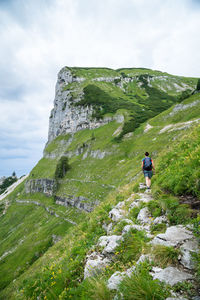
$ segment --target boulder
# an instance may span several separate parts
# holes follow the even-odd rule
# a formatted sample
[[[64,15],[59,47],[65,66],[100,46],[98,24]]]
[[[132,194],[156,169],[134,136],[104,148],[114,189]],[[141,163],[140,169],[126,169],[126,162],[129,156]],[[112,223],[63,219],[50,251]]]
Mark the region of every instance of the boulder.
[[[87,260],[84,271],[84,279],[90,277],[94,276],[100,273],[103,269],[110,264],[110,260],[102,255],[98,254],[95,252],[88,256],[87,255]]]
[[[168,223],[168,220],[166,216],[158,216],[160,217],[156,217],[153,221],[154,226],[155,225],[163,223]]]
[[[143,224],[151,224],[152,222],[150,213],[147,207],[145,207],[141,209],[137,217],[137,220],[141,222]]]
[[[124,272],[120,272],[118,271],[116,272],[109,278],[108,283],[107,285],[110,290],[117,290],[118,288],[118,286],[126,275],[126,273]]]
[[[109,213],[109,217],[115,222],[116,222],[123,218],[124,217],[124,213],[125,213],[122,209],[118,208],[113,208]]]
[[[151,243],[154,245],[159,244],[166,246],[174,246],[174,247],[180,244],[185,243],[183,242],[193,238],[193,234],[182,225],[178,225],[176,226],[172,226],[168,228],[167,228],[166,232],[162,234],[158,234]]]
[[[156,272],[154,272],[154,267],[150,274],[151,274],[154,280],[157,279],[168,284],[172,286],[180,282],[187,280],[192,279],[192,275],[188,273],[181,271],[174,267],[167,267],[167,268],[159,270],[158,269],[157,267]]]
[[[99,238],[98,244],[100,247],[104,247],[104,249],[102,253],[105,254],[109,253],[113,253],[115,249],[119,244],[119,242],[123,240],[122,236],[113,235],[111,236],[103,236]]]
[[[139,201],[146,203],[147,203],[152,200],[153,200],[152,196],[150,194],[142,193],[138,193],[138,194],[140,197]]]
[[[194,269],[194,262],[192,258],[192,253],[197,253],[199,251],[198,244],[197,240],[193,239],[193,240],[186,241],[180,248],[182,255],[180,262],[183,266],[189,269]]]

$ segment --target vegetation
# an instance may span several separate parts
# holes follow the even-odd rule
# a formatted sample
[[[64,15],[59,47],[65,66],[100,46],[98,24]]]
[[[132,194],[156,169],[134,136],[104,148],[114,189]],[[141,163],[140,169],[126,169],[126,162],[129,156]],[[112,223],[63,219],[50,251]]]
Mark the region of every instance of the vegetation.
[[[165,286],[158,281],[152,280],[152,278],[149,273],[150,268],[149,266],[149,270],[146,265],[140,265],[130,278],[128,277],[125,278],[120,285],[119,291],[124,295],[123,299],[128,300],[145,300],[143,299],[150,300],[154,299],[157,300],[163,300],[167,298],[170,294],[170,293]]]
[[[64,177],[69,169],[70,169],[69,160],[68,162],[68,157],[64,156],[62,156],[59,160],[56,167],[55,174],[55,179],[59,179]]]
[[[196,89],[198,90],[196,91],[200,91],[200,79],[198,79],[197,85]]]
[[[15,173],[12,174],[15,174],[4,179],[1,185],[0,186],[0,194],[4,193],[6,189],[10,186],[15,182],[17,181],[17,176],[16,178]]]
[[[145,151],[150,152],[156,166],[156,174],[152,180],[152,191],[155,199],[129,211],[128,218],[135,222],[140,209],[147,205],[153,219],[165,213],[171,225],[193,223],[196,236],[200,237],[199,213],[192,211],[188,205],[180,204],[178,196],[189,195],[199,200],[199,126],[197,121],[192,123],[184,129],[180,129],[180,124],[198,119],[200,112],[199,94],[195,94],[182,101],[183,110],[175,110],[173,106],[167,110],[164,109],[176,103],[181,92],[173,90],[169,93],[159,89],[159,85],[166,88],[163,82],[152,81],[152,88],[148,83],[149,77],[143,74],[162,76],[167,75],[166,83],[170,85],[170,76],[157,71],[134,69],[121,70],[73,68],[74,76],[89,76],[81,83],[86,92],[81,104],[86,106],[90,103],[96,107],[100,105],[102,109],[97,110],[100,116],[116,116],[120,114],[124,116],[124,125],[114,121],[93,130],[82,130],[73,135],[61,135],[45,147],[45,156],[30,173],[29,179],[42,178],[55,178],[55,173],[60,182],[56,195],[62,197],[69,195],[86,197],[88,202],[98,200],[99,204],[91,214],[69,207],[59,206],[52,197],[47,197],[41,194],[26,194],[24,184],[19,185],[9,196],[2,200],[0,208],[1,213],[5,210],[6,204],[9,203],[6,214],[0,216],[1,235],[0,249],[1,287],[0,298],[5,299],[109,299],[113,299],[117,293],[119,298],[122,292],[124,299],[166,299],[170,294],[169,288],[151,278],[149,272],[153,265],[164,267],[170,264],[176,265],[179,253],[175,248],[161,246],[150,248],[149,241],[144,232],[133,230],[124,236],[124,243],[119,244],[115,252],[113,261],[99,277],[84,280],[84,267],[87,254],[93,252],[100,236],[106,235],[102,225],[111,223],[107,213],[119,202],[129,199],[143,179],[140,163]],[[119,288],[119,292],[110,292],[107,287],[107,280],[116,271],[125,271],[136,263],[141,254],[151,253],[154,257],[153,263],[146,262],[136,267],[136,271],[131,278],[125,278]],[[124,85],[125,93],[117,86],[117,82],[90,82],[94,75],[100,77],[112,74],[113,78],[119,76],[120,72],[124,73],[123,77],[127,79],[133,75],[138,77],[133,81]],[[166,230],[166,224],[151,225],[151,233],[155,235]],[[197,79],[177,78],[175,82],[188,84],[192,87],[196,85]],[[113,228],[113,234],[120,234],[126,224],[123,220]],[[196,255],[196,273],[200,278],[200,256]],[[114,138],[123,126],[119,144]],[[191,289],[187,284],[175,287],[179,291],[187,287]],[[152,127],[145,132],[146,126],[145,119]],[[170,130],[160,131],[170,124]],[[141,81],[143,86],[137,86],[137,80]],[[70,152],[69,158],[65,161],[68,152]],[[123,136],[129,132],[133,133],[128,136]],[[37,201],[40,205],[33,204]]]

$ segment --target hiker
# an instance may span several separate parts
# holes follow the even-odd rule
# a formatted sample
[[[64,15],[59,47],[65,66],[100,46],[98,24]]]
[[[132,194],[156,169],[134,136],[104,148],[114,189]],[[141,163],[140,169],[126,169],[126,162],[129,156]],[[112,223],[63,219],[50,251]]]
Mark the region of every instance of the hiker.
[[[142,159],[142,168],[146,182],[147,189],[150,190],[151,183],[151,179],[153,175],[153,174],[152,167],[155,172],[155,167],[153,161],[149,156],[149,153],[147,152],[145,152],[145,158]]]

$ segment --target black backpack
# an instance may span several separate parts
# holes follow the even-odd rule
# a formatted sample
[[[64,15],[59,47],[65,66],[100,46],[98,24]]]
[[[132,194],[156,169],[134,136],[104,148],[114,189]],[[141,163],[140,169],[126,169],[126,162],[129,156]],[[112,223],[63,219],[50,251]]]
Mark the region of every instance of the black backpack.
[[[145,157],[143,161],[143,170],[150,171],[152,170],[152,161],[150,157]]]

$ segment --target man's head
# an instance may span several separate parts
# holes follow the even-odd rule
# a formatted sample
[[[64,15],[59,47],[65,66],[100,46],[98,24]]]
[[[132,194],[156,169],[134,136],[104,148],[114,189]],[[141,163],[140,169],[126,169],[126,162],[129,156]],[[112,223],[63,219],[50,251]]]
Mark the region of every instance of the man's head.
[[[147,152],[145,152],[145,156],[149,156],[149,153]]]

